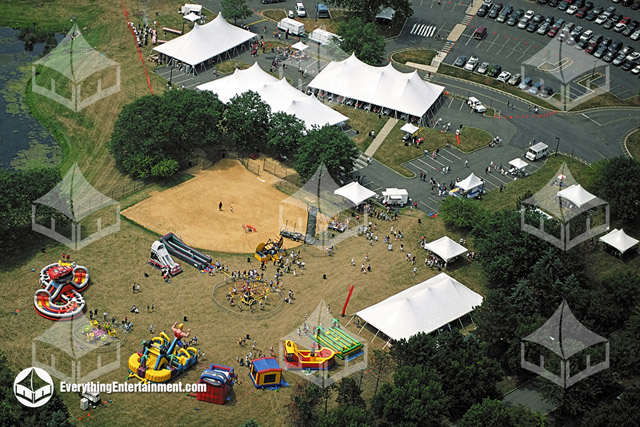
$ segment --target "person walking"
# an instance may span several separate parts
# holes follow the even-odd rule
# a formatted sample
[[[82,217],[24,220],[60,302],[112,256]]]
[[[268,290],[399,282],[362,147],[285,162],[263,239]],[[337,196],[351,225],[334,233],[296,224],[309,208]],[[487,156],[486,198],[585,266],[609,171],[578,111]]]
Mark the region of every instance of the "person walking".
[[[465,160],[464,165],[465,168],[469,167],[468,166],[468,162],[469,164],[468,160]]]
[[[223,205],[222,202],[219,202],[219,211],[223,211],[222,210]]]

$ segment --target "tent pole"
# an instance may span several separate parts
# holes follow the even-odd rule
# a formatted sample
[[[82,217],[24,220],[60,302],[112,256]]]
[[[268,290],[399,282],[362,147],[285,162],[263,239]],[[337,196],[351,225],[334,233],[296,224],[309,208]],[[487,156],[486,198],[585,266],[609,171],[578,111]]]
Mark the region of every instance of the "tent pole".
[[[463,328],[464,330],[464,325],[461,320],[461,318],[458,318],[459,323],[460,322],[462,330]]]
[[[372,344],[373,342],[379,333],[380,331],[378,330],[371,341]]]
[[[366,320],[362,327],[358,333],[359,336],[360,334],[364,328],[367,324]]]
[[[476,325],[470,313],[469,314],[469,315],[474,326],[475,328],[476,326]]]
[[[345,326],[345,327],[349,325],[355,317],[356,316],[355,314],[351,316],[351,318]]]
[[[391,339],[391,337],[385,344],[382,349],[383,350],[388,346],[390,345]]]

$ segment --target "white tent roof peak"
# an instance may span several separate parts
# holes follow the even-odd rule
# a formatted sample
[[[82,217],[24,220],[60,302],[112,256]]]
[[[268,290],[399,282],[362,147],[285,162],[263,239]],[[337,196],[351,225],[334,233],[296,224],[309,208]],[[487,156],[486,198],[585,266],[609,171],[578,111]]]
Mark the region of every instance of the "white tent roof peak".
[[[607,234],[599,238],[599,241],[603,242],[613,247],[622,253],[624,253],[640,242],[636,239],[629,236],[621,229],[614,229]]]
[[[480,186],[484,184],[484,182],[473,173],[471,173],[468,177],[461,181],[455,184],[455,187],[461,188],[464,191],[468,191],[472,189]]]
[[[519,158],[515,158],[508,163],[513,166],[517,169],[522,169],[529,165],[528,164],[528,163]]]
[[[340,188],[335,190],[334,193],[343,197],[349,200],[357,206],[365,201],[370,198],[376,196],[376,193],[370,190],[358,183],[359,182],[354,181]]]
[[[574,184],[565,189],[558,192],[558,196],[563,198],[569,201],[575,205],[579,208],[597,197],[588,192],[579,184]]]
[[[413,134],[420,129],[416,126],[410,123],[406,123],[406,124],[402,126],[400,130],[407,133],[412,134]]]
[[[468,251],[468,249],[454,241],[447,236],[441,238],[429,243],[425,244],[425,249],[426,249],[434,253],[447,262],[455,257],[463,254]]]
[[[423,332],[428,334],[447,324],[467,314],[482,303],[483,297],[444,273],[442,273],[390,297],[357,313],[358,316],[394,340],[407,339],[416,334]]]
[[[309,47],[309,46],[304,43],[300,41],[290,46],[294,49],[301,51],[303,51]]]
[[[188,14],[183,16],[183,18],[191,22],[194,22],[200,19],[200,16],[193,12],[191,12]]]

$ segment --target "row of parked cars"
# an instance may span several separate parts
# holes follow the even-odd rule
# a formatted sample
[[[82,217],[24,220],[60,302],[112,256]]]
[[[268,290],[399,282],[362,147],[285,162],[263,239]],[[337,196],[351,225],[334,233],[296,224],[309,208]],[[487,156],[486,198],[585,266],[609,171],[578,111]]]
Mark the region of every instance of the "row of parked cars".
[[[478,56],[472,56],[470,59],[465,56],[459,56],[454,63],[454,65],[468,71],[494,78],[498,81],[513,86],[517,86],[522,90],[527,90],[530,94],[539,96],[545,98],[551,96],[554,92],[551,87],[544,87],[542,80],[535,83],[531,77],[522,78],[520,73],[513,74],[508,71],[503,71],[501,65],[491,65],[487,62],[480,62]]]
[[[616,14],[616,6],[610,6],[605,9],[601,6],[595,6],[592,1],[576,0],[538,0],[538,3],[545,4],[552,7],[557,7],[559,11],[563,11],[576,18],[592,21],[606,29],[610,29],[636,40],[640,39],[640,23],[623,14]],[[562,18],[557,20],[552,16],[545,16],[532,10],[525,11],[521,9],[514,10],[512,5],[505,6],[499,2],[495,3],[491,0],[485,0],[476,14],[480,17],[486,17],[494,19],[498,22],[524,29],[531,33],[536,32],[541,35],[555,36],[566,21]],[[640,9],[640,2],[632,4],[633,9],[637,4]]]

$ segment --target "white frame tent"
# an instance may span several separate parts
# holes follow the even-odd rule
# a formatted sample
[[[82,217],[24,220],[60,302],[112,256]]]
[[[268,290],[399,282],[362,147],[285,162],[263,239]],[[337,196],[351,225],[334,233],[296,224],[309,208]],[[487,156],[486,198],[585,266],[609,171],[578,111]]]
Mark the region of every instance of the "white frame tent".
[[[402,126],[400,130],[409,134],[414,135],[420,128],[410,123],[406,123],[406,124]]]
[[[599,241],[604,243],[612,247],[617,250],[622,254],[637,245],[640,241],[627,235],[622,229],[614,229],[605,235],[599,238]]]
[[[295,49],[302,52],[302,51],[306,50],[309,46],[300,41],[298,41],[298,42],[292,45],[291,48]]]
[[[579,208],[597,198],[596,196],[584,190],[580,184],[574,184],[565,189],[562,190],[557,193],[558,197],[563,198]]]
[[[258,36],[251,32],[229,24],[223,17],[221,12],[215,19],[203,25],[195,24],[193,29],[189,32],[152,49],[158,53],[162,62],[175,66],[181,63],[185,65],[187,73],[197,74],[196,70],[199,65],[202,70],[207,61],[222,60],[223,56],[231,59],[231,52],[236,53],[238,47],[246,50],[249,41]]]
[[[425,244],[425,249],[437,255],[447,263],[458,256],[462,255],[468,251],[468,249],[446,236],[441,237],[441,238],[429,243]]]
[[[528,165],[528,163],[519,158],[515,158],[509,162],[509,165],[513,166],[515,169],[520,170],[521,170],[527,167]]]
[[[391,63],[382,67],[371,66],[362,62],[353,54],[348,58],[342,61],[332,61],[309,83],[308,88],[321,97],[332,94],[349,99],[354,99],[371,107],[375,106],[390,110],[390,114],[397,118],[406,113],[408,121],[415,117],[422,124],[426,123],[435,114],[435,110],[444,102],[444,87],[423,80],[416,71],[409,73],[404,73],[395,69]]]
[[[333,194],[339,195],[347,199],[352,202],[355,206],[359,205],[370,198],[375,197],[376,193],[370,190],[358,183],[359,182],[354,181],[346,185],[335,190]]]
[[[246,70],[236,69],[234,73],[228,76],[197,86],[196,90],[206,90],[217,94],[220,100],[226,104],[235,96],[250,90],[257,92],[265,103],[269,105],[272,112],[284,112],[295,116],[304,122],[306,128],[311,130],[314,126],[337,125],[345,122],[349,118],[322,103],[314,97],[306,94],[293,87],[285,78],[279,79],[261,69],[257,62]]]
[[[362,328],[369,324],[378,330],[376,337],[380,331],[393,340],[408,339],[412,336],[421,332],[428,334],[433,332],[468,314],[482,304],[483,297],[445,273],[441,273],[436,276],[394,295],[378,303],[357,312],[356,315],[363,319],[365,323]]]

